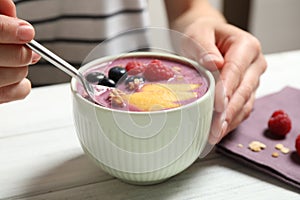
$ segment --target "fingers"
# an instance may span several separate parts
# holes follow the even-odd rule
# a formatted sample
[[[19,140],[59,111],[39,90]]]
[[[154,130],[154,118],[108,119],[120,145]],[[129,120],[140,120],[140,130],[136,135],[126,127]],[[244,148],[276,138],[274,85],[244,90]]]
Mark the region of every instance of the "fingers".
[[[26,66],[27,67],[10,68],[4,67],[0,67],[0,87],[2,87],[14,84],[19,82],[27,76],[28,72],[28,67]]]
[[[25,67],[11,68],[4,67],[0,67],[0,103],[5,103],[10,101],[19,100],[24,98],[29,94],[31,87],[30,81],[25,78],[27,75],[28,71],[28,67],[26,65]]]
[[[16,17],[16,10],[15,5],[12,0],[1,0],[0,5],[0,12],[1,14],[13,17]]]
[[[3,103],[9,102],[11,101],[24,99],[29,93],[31,89],[31,84],[29,80],[27,79],[23,79],[23,80],[15,84],[9,85],[5,87],[1,87],[0,90],[0,104]]]
[[[15,18],[3,15],[0,15],[0,43],[5,44],[24,44],[32,40],[33,39],[35,34],[34,29],[28,22]]]
[[[266,68],[266,62],[261,52],[261,49],[258,40],[249,34],[244,32],[243,34],[235,34],[237,35],[232,34],[224,39],[221,40],[220,48],[224,55],[225,62],[221,72],[221,76],[223,81],[226,94],[226,98],[228,101],[228,105],[226,109],[226,116],[227,130],[222,132],[221,138],[225,136],[228,132],[234,128],[246,118],[250,114],[254,100],[254,94],[259,84],[259,78]],[[230,32],[230,29],[225,30]]]
[[[192,41],[197,41],[196,45],[187,45],[186,50],[192,58],[196,60],[202,65],[215,73],[220,72],[216,79],[216,84],[215,107],[209,139],[210,144],[214,144],[220,141],[220,139],[241,122],[249,115],[253,106],[254,99],[254,95],[259,83],[259,78],[266,68],[266,62],[261,52],[261,47],[259,41],[250,34],[233,26],[224,23],[212,25],[208,23],[198,21],[191,25],[187,32]]]
[[[240,113],[236,113],[234,119],[231,120],[230,124],[228,124],[227,120],[223,121],[223,123],[220,123],[218,125],[218,120],[219,122],[222,120],[219,120],[214,114],[213,121],[211,131],[209,137],[209,143],[211,144],[215,144],[219,143],[221,139],[225,136],[231,131],[235,129],[239,124],[249,116],[252,111],[255,100],[255,93],[252,93],[252,94],[248,101],[247,102],[239,112]]]
[[[209,44],[205,44],[208,46],[203,46],[203,52],[200,52],[199,50],[199,55],[197,55],[197,59],[200,65],[211,71],[216,71],[222,67],[224,62],[224,60],[222,56],[220,55],[215,55],[220,53],[216,51],[214,51],[216,46],[213,46]]]
[[[242,110],[240,110],[240,112],[236,114],[234,119],[228,124],[226,120],[224,123],[225,125],[223,130],[218,138],[215,138],[211,136],[209,141],[211,141],[215,142],[215,144],[217,143],[231,131],[238,127],[238,125],[250,115],[252,111],[255,100],[255,93],[252,93],[251,97],[250,98],[245,105],[244,105]],[[226,127],[226,131],[225,129]]]
[[[227,51],[224,57],[225,58],[225,62],[224,66],[222,70],[222,77],[224,81],[224,86],[226,89],[227,96],[229,100],[239,86],[249,66],[256,60],[259,55],[260,51],[260,46],[257,40],[247,34],[248,35],[238,38],[231,39],[230,37],[223,43],[222,49]]]
[[[215,43],[214,33],[210,31],[215,31],[212,29],[208,29],[210,30],[204,29],[198,29],[197,33],[192,35],[194,40],[198,42],[199,48],[198,46],[198,51],[194,51],[195,55],[194,56],[197,61],[203,66],[207,68],[207,69],[211,71],[215,71],[219,69],[223,65],[224,61],[223,57],[220,52]]]
[[[219,71],[215,71],[214,73],[213,71],[213,75],[215,79],[215,98],[214,107],[215,111],[220,113],[224,112],[228,104],[228,98],[226,96],[226,88],[224,87],[224,83],[222,79],[221,78],[220,73]]]
[[[223,130],[219,139],[223,138],[227,134],[232,130],[236,128],[239,124],[249,116],[252,110],[255,99],[255,92],[259,85],[259,80],[260,76],[266,69],[267,64],[262,54],[260,54],[253,64],[250,65],[246,71],[240,84],[234,93],[228,104],[226,109],[225,120],[223,127],[226,122],[227,128],[226,132]]]
[[[259,80],[260,76],[265,70],[267,65],[265,60],[262,54],[260,54],[260,55],[256,61],[248,67],[243,78],[239,84],[238,87],[230,99],[228,106],[226,110],[226,121],[230,124],[237,113],[238,114],[244,107],[244,106],[248,101],[251,97],[251,96],[256,90],[259,85]]]
[[[24,46],[24,44],[30,41],[34,38],[35,33],[33,27],[27,22],[16,18],[0,15],[0,66],[12,67],[28,65],[37,62],[41,57],[34,53],[29,49]]]
[[[0,3],[0,103],[3,103],[15,100],[23,99],[30,92],[31,86],[30,81],[26,78],[28,71],[27,65],[35,63],[40,59],[40,56],[34,53],[28,48],[24,44],[30,41],[34,38],[35,33],[33,28],[27,21],[21,20],[16,17],[16,9],[14,4],[12,0],[1,0]]]
[[[228,129],[228,125],[226,121],[225,120],[225,113],[222,113],[214,112],[213,115],[210,132],[209,135],[209,140],[208,138],[209,144],[213,145],[219,142],[222,137]]]
[[[0,66],[11,67],[17,67],[32,64],[36,62],[40,59],[40,56],[35,53],[34,53],[28,48],[23,45],[0,45]]]
[[[253,109],[253,107],[255,100],[255,93],[252,93],[251,97],[250,98],[247,102],[243,107],[243,108],[234,118],[231,122],[229,126],[228,127],[227,131],[223,133],[224,134],[220,137],[223,137],[229,132],[236,128],[242,121],[248,118],[251,113]]]
[[[206,22],[205,20],[198,19],[191,25],[187,28],[186,33],[187,37],[183,44],[185,56],[189,57],[197,61],[201,65],[211,71],[215,71],[219,69],[223,66],[224,60],[222,55],[216,45],[215,31],[213,23],[215,22],[211,21]],[[200,28],[204,26],[206,28]]]

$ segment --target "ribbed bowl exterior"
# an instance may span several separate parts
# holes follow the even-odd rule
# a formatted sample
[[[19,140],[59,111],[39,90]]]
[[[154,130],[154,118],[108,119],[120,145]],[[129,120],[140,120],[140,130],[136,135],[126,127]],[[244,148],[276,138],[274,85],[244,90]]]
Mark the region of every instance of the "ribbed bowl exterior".
[[[207,94],[206,99],[193,106],[184,108],[185,110],[181,110],[170,112],[165,112],[169,115],[171,120],[175,119],[171,115],[179,115],[182,117],[190,116],[190,124],[183,123],[179,125],[188,127],[181,129],[177,126],[179,121],[173,121],[173,125],[167,123],[170,128],[164,128],[162,132],[155,135],[156,138],[152,137],[146,138],[136,138],[129,136],[125,133],[115,124],[114,111],[93,106],[92,104],[87,104],[85,99],[76,94],[73,95],[73,108],[75,124],[78,137],[82,147],[86,154],[99,166],[105,171],[113,176],[118,178],[126,182],[137,184],[151,184],[163,181],[181,172],[191,165],[200,155],[208,140],[208,136],[210,128],[212,116],[213,98],[213,93]],[[185,148],[179,148],[181,145],[181,140],[176,140],[176,133],[180,130],[185,130],[185,135],[191,140],[189,145]],[[167,151],[165,147],[171,144],[167,141],[174,141],[180,150],[184,150],[174,155],[174,148]],[[160,162],[173,156],[174,158],[166,164],[160,164]],[[147,153],[155,152],[155,158],[152,157],[147,160]],[[112,132],[116,137],[121,139],[110,139],[107,135]],[[125,158],[122,152],[127,145],[128,147],[125,151],[127,156]],[[171,132],[174,131],[174,135],[170,134],[165,134],[163,131]],[[136,157],[139,153],[144,156],[140,159]],[[98,119],[100,116],[105,117],[105,120]],[[151,141],[151,145],[147,145],[147,140]],[[121,153],[112,149],[117,148]],[[103,130],[110,131],[106,134]],[[144,117],[140,114],[136,114],[140,117]],[[161,149],[162,153],[158,153]],[[202,114],[197,113],[201,111]],[[194,114],[190,114],[194,111]],[[166,150],[163,152],[162,149]]]
[[[199,99],[189,104],[173,109],[161,111],[145,112],[129,112],[111,109],[99,106],[85,99],[76,92],[76,80],[72,79],[71,86],[73,101],[73,109],[76,131],[82,147],[86,154],[91,159],[106,172],[126,182],[137,184],[152,184],[160,182],[169,178],[181,172],[191,165],[200,155],[207,144],[212,119],[214,99],[215,85],[214,79],[211,73],[196,64],[193,64],[199,71],[205,75],[209,83],[209,87],[206,93]],[[85,70],[98,63],[101,63],[114,58],[110,57],[101,59],[86,65],[81,70]],[[171,56],[172,59],[182,59],[175,56]],[[147,55],[155,56],[156,54],[147,53]],[[144,53],[136,53],[137,57]],[[170,54],[165,56],[170,59]],[[160,57],[165,55],[159,54]]]

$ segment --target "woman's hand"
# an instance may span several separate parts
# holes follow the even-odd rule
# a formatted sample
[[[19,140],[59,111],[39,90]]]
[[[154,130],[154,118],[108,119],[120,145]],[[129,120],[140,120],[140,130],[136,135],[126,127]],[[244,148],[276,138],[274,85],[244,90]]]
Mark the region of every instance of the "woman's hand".
[[[208,17],[201,17],[186,27],[185,34],[193,39],[201,47],[192,53],[192,57],[197,60],[200,64],[214,72],[215,75],[217,71],[216,100],[214,117],[210,137],[210,142],[214,144],[218,142],[229,132],[235,128],[245,119],[249,116],[253,107],[255,96],[255,92],[259,84],[260,77],[265,70],[267,65],[261,50],[259,41],[252,35],[234,26],[230,25],[225,22]]]
[[[255,96],[255,92],[259,84],[260,77],[265,70],[267,65],[261,50],[260,42],[249,33],[227,23],[223,15],[217,10],[211,6],[208,0],[188,0],[184,1],[178,0],[165,0],[170,27],[185,34],[194,42],[187,42],[183,48],[184,53],[191,57],[215,74],[216,81],[215,108],[209,141],[212,144],[218,143],[226,134],[235,128],[245,119],[249,116],[253,107]]]
[[[28,71],[28,65],[36,63],[41,57],[34,53],[24,45],[26,43],[30,41],[34,38],[34,30],[32,26],[27,22],[16,18],[16,11],[14,3],[10,0],[1,0],[0,3],[0,103],[3,103],[11,101],[25,98],[29,94],[31,87],[30,81],[26,78]]]

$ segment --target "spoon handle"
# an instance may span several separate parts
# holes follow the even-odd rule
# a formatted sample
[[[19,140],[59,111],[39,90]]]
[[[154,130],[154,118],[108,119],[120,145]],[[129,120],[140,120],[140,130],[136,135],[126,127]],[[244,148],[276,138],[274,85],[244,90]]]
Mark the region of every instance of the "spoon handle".
[[[69,75],[77,79],[80,78],[80,75],[78,70],[67,62],[55,54],[39,43],[37,41],[33,40],[26,44],[26,45],[34,51],[40,55],[46,60],[51,63],[55,66]]]

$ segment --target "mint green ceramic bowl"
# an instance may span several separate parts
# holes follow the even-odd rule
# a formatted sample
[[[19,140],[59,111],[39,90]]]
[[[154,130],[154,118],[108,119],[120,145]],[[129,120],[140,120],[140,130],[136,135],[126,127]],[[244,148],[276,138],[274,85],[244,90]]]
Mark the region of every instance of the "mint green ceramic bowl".
[[[111,175],[120,179],[126,182],[137,184],[149,184],[158,183],[171,177],[181,172],[191,165],[200,155],[208,141],[208,136],[212,118],[214,99],[215,82],[211,73],[196,63],[185,58],[163,53],[140,52],[127,54],[124,56],[147,56],[164,58],[182,62],[188,62],[197,68],[199,72],[204,75],[208,82],[208,91],[199,99],[189,104],[176,108],[162,111],[138,112],[122,111],[99,106],[87,100],[77,93],[76,86],[76,80],[72,78],[71,87],[73,99],[73,110],[77,134],[82,147],[87,156],[93,160],[100,168]],[[98,64],[113,60],[118,57],[111,56],[95,60],[85,65],[80,69],[82,72]]]

